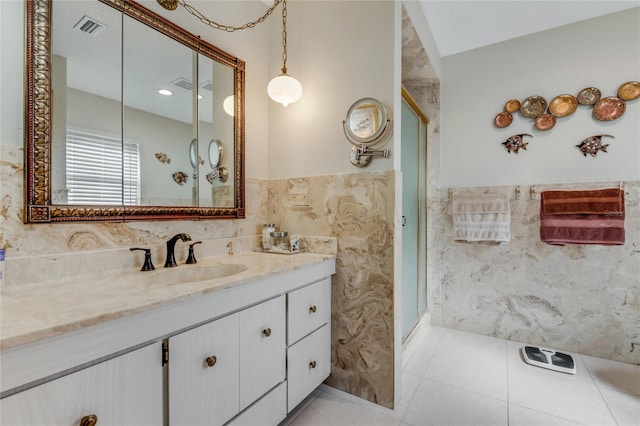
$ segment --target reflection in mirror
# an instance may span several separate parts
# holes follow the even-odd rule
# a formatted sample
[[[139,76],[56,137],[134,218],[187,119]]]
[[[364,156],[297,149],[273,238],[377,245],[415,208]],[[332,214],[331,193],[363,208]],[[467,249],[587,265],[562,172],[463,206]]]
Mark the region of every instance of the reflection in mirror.
[[[76,2],[57,1],[53,3],[52,18],[53,35],[52,42],[52,79],[53,105],[51,141],[51,195],[53,204],[81,204],[120,205],[124,204],[122,183],[121,102],[121,66],[122,14],[116,10],[98,2],[85,2],[81,11]]]
[[[355,102],[349,109],[343,122],[343,127],[348,140],[356,146],[367,145],[371,145],[377,143],[383,138],[390,127],[390,119],[383,104],[374,98],[364,98]]]
[[[197,190],[196,167],[191,166],[189,151],[191,141],[197,136],[193,123],[193,91],[191,87],[194,71],[193,63],[196,53],[174,40],[128,16],[123,17],[123,134],[125,142],[136,144],[139,148],[140,180],[140,205],[162,205],[183,206],[198,205],[194,197]],[[163,152],[171,159],[171,163],[159,164],[155,152]],[[138,178],[131,175],[131,180]],[[125,181],[129,178],[125,173]]]
[[[81,1],[28,0],[26,4],[25,201],[25,222],[32,223],[92,220],[218,218],[244,218],[244,62],[205,42],[131,0],[89,0]],[[219,139],[229,154],[223,161],[231,172],[228,187],[219,180],[207,183],[203,194],[197,189],[212,171],[201,157],[212,139]],[[222,102],[230,96],[233,116],[223,112]],[[190,144],[195,138],[196,166],[191,163]],[[173,96],[160,96],[160,88],[171,90]]]
[[[234,75],[232,69],[208,58],[201,57],[198,63],[199,117],[198,137],[199,141],[199,151],[209,156],[208,164],[202,161],[199,185],[199,206],[219,206],[232,207],[235,196],[233,181],[223,182],[219,179],[218,167],[225,165],[233,174],[234,164],[230,161],[224,165],[222,157],[215,167],[211,158],[211,143],[217,140],[218,149],[233,153],[234,127],[234,117],[225,112],[224,102],[233,92],[230,88],[234,87]]]
[[[208,155],[209,163],[212,169],[215,170],[219,167],[222,161],[223,157],[223,147],[221,141],[217,139],[212,139],[209,144]]]

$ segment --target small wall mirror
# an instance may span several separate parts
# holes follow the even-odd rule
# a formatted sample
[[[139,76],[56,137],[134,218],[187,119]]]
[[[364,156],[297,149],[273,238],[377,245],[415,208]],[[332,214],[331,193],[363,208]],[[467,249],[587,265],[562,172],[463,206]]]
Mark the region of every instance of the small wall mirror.
[[[220,140],[216,139],[212,139],[209,144],[208,153],[209,162],[212,169],[216,170],[220,165],[222,161],[223,155],[223,146]]]
[[[380,141],[386,134],[390,126],[390,119],[384,106],[381,102],[373,98],[364,98],[355,102],[349,109],[343,122],[344,131],[347,138],[351,143],[357,146],[368,145],[372,145]]]

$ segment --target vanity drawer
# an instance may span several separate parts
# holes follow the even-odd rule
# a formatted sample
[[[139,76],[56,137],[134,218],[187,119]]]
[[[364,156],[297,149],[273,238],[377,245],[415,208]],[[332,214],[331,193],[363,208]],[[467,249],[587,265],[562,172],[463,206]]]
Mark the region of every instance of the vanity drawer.
[[[331,282],[329,277],[323,280],[289,293],[288,294],[288,306],[287,310],[288,318],[288,345],[292,345],[302,338],[323,325],[330,322],[331,302]]]
[[[286,407],[287,389],[286,382],[282,382],[259,400],[255,404],[251,406],[228,424],[228,426],[234,426],[277,425],[287,416]]]
[[[288,412],[290,412],[319,385],[328,377],[331,371],[331,357],[330,326],[326,324],[319,329],[289,348],[288,351]]]

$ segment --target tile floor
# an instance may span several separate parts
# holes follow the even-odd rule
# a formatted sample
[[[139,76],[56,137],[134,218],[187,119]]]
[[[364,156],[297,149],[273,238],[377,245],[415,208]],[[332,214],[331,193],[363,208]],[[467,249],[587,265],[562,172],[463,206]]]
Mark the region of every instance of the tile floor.
[[[444,426],[481,425],[494,426],[617,425],[640,426],[640,366],[605,360],[582,355],[574,355],[577,368],[577,375],[554,372],[525,364],[519,354],[521,344],[500,339],[431,326],[420,326],[405,352],[402,375],[402,398],[397,410],[389,410],[327,386],[322,385],[283,422],[283,426],[312,426],[339,425]]]

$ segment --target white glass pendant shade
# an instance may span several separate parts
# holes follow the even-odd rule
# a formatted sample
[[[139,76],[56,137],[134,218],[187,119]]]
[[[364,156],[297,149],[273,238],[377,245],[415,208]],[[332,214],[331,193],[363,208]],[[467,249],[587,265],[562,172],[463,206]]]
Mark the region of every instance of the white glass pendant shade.
[[[285,73],[284,73],[270,80],[267,89],[267,91],[271,99],[281,104],[285,107],[289,104],[297,101],[301,98],[303,90],[301,84],[294,78]]]
[[[223,110],[229,115],[233,117],[234,115],[234,105],[235,107],[234,101],[234,97],[235,96],[231,95],[227,97],[226,97],[223,102]]]

